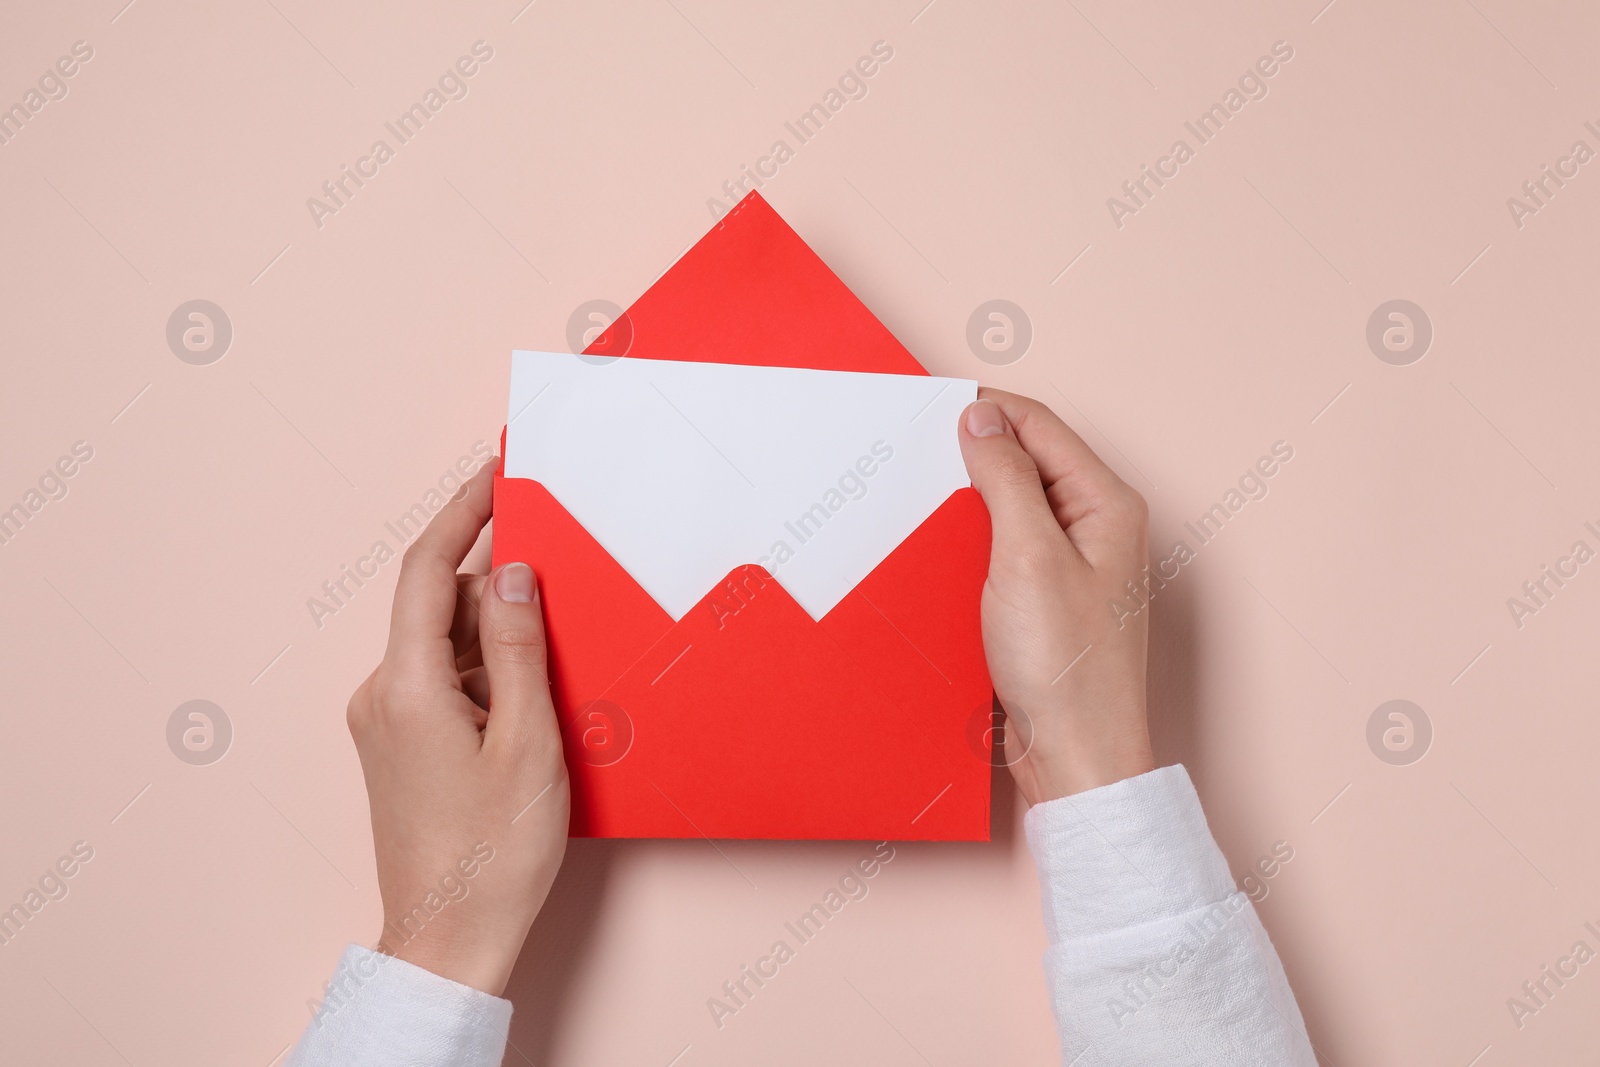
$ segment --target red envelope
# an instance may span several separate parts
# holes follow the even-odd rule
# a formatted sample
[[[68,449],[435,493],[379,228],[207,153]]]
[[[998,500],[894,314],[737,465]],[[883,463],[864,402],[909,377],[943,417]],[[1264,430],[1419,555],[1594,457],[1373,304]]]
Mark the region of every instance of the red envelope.
[[[493,562],[526,561],[538,575],[549,645],[550,675],[572,783],[573,837],[954,840],[988,840],[992,694],[981,647],[978,604],[988,562],[990,519],[975,489],[959,489],[824,617],[815,621],[758,565],[739,567],[676,623],[537,481],[496,476]],[[751,193],[657,281],[587,351],[632,357],[925,375],[926,371],[757,193]]]

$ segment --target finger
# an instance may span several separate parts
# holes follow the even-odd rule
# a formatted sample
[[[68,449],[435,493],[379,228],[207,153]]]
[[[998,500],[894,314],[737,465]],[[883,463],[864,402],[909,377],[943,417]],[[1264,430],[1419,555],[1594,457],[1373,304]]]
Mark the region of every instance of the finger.
[[[396,589],[387,656],[394,655],[410,660],[436,657],[446,666],[453,665],[450,636],[458,598],[455,573],[492,514],[492,483],[496,463],[486,464],[437,514],[405,554]]]
[[[980,397],[998,403],[1019,442],[1037,466],[1047,500],[1057,521],[1078,553],[1094,566],[1123,555],[1128,537],[1136,532],[1142,538],[1147,510],[1143,497],[1116,474],[1059,416],[1041,402],[997,390],[980,389]]]
[[[1039,471],[1032,457],[1023,447],[998,403],[983,397],[963,411],[958,432],[961,451],[971,480],[989,509],[992,527],[992,553],[995,559],[1014,558],[1018,553],[1037,554],[1041,546],[1066,547],[1066,540],[1047,499]]]
[[[1119,497],[1130,488],[1083,440],[1080,436],[1046,405],[1033,399],[994,389],[980,388],[979,398],[992,400],[1001,408],[1022,446],[1033,459],[1063,526],[1067,526]]]
[[[546,725],[553,729],[554,712],[546,672],[546,647],[540,600],[533,571],[526,563],[514,562],[498,567],[484,587],[481,603],[480,641],[492,702],[484,746],[515,752]]]

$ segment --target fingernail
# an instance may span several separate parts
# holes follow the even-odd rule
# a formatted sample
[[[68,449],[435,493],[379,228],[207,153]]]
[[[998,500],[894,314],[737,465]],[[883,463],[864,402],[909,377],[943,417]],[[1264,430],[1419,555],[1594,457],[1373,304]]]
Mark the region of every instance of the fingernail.
[[[501,568],[495,579],[495,590],[501,600],[512,603],[528,603],[532,600],[534,589],[534,575],[530,566],[524,563],[510,563]]]
[[[968,409],[967,430],[973,436],[979,438],[1000,435],[1006,432],[1006,422],[1003,412],[997,404],[989,400],[978,400]]]

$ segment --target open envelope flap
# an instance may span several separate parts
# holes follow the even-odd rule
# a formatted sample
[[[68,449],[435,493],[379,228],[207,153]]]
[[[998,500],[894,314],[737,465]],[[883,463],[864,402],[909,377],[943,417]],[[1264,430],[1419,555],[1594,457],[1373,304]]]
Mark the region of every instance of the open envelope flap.
[[[928,372],[757,192],[750,193],[628,308],[624,318],[599,335],[587,351],[601,355],[920,375]]]
[[[602,363],[569,354],[516,352],[513,359],[504,474],[539,481],[672,617],[679,621],[713,586],[740,564],[761,564],[813,619],[821,619],[951,495],[969,484],[955,436],[958,413],[975,398],[975,382],[932,377],[623,358]]]

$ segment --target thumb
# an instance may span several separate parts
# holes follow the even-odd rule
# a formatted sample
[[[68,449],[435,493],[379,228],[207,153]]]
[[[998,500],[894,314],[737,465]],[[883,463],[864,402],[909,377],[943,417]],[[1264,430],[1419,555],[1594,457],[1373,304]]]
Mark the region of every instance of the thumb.
[[[1028,548],[1037,551],[1039,545],[1064,536],[1048,502],[1036,463],[1021,444],[1000,406],[990,399],[979,399],[964,411],[958,432],[961,452],[970,477],[990,513],[993,531],[992,554],[997,559]]]
[[[542,719],[553,716],[553,706],[549,690],[546,644],[539,597],[534,573],[528,563],[512,562],[498,568],[484,585],[480,601],[480,642],[492,705],[486,730],[486,744],[517,744],[538,729]]]

